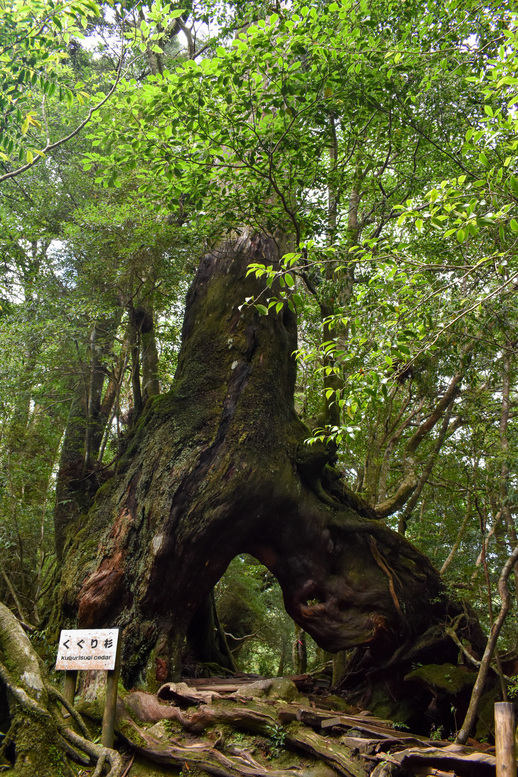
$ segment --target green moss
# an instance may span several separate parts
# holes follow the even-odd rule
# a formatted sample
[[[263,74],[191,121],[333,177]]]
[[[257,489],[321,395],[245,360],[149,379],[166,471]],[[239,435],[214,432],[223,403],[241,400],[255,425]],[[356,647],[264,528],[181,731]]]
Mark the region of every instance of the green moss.
[[[12,773],[17,777],[66,777],[69,773],[63,752],[58,743],[58,736],[51,717],[45,718],[39,715],[34,717],[25,711],[14,716],[13,727],[16,751],[16,763]]]
[[[146,741],[128,721],[124,720],[118,723],[117,729],[120,733],[124,737],[130,742],[139,747],[146,748],[148,743]]]
[[[94,505],[92,509],[95,509],[96,504],[98,501],[106,499],[109,495],[115,484],[115,480],[112,478],[100,486],[96,492]]]
[[[136,756],[131,768],[131,777],[170,777],[175,774],[179,774],[179,770],[169,766],[164,766],[164,767],[146,760],[140,756]]]
[[[450,694],[456,695],[466,688],[471,687],[475,680],[475,675],[464,669],[448,663],[444,664],[429,664],[417,668],[405,676],[405,680],[414,680],[434,689],[442,690]]]
[[[105,694],[105,690],[101,693],[96,698],[91,700],[79,699],[76,703],[76,709],[80,714],[89,718],[94,721],[102,721],[104,713]]]
[[[164,721],[164,728],[167,733],[177,739],[185,735],[185,731],[181,723],[175,719],[168,719]]]
[[[326,708],[347,713],[353,713],[356,708],[349,704],[342,698],[335,695],[330,695],[325,698],[325,706]]]

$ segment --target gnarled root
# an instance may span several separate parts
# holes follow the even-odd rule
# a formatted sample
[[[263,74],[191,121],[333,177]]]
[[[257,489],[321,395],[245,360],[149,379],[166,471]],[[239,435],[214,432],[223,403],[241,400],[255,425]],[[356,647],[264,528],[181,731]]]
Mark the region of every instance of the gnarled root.
[[[109,767],[108,777],[120,777],[123,770],[123,761],[116,751],[91,742],[85,725],[78,714],[68,705],[59,692],[49,684],[44,675],[44,671],[21,625],[9,609],[0,603],[0,682],[7,699],[9,725],[0,754],[8,754],[14,761],[14,775],[22,777],[46,777],[50,774],[65,773],[72,774],[69,758],[83,765],[96,765],[93,777],[99,777],[106,763]],[[67,708],[73,721],[81,733],[77,733],[66,725],[60,714],[61,704]]]

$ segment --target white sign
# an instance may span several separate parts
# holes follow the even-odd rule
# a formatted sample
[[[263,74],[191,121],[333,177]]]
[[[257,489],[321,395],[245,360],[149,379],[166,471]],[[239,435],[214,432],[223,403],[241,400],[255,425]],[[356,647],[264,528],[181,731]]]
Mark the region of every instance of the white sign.
[[[56,670],[113,670],[115,665],[117,645],[119,634],[119,628],[109,629],[61,630],[56,665]]]

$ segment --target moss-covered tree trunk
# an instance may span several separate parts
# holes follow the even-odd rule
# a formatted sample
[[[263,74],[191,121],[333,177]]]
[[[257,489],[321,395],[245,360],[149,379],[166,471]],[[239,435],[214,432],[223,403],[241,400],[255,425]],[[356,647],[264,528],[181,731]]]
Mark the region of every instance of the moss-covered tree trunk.
[[[187,298],[182,347],[174,387],[168,394],[151,399],[131,436],[115,477],[98,492],[94,509],[70,528],[59,601],[66,616],[77,611],[80,627],[94,627],[119,624],[123,629],[123,674],[129,684],[144,679],[161,682],[171,676],[189,624],[234,555],[247,551],[267,566],[280,581],[288,614],[325,649],[333,651],[364,644],[371,665],[391,663],[395,656],[412,652],[412,646],[452,608],[442,591],[439,575],[427,559],[400,536],[372,518],[370,510],[349,493],[328,461],[326,449],[304,445],[307,430],[294,411],[296,320],[288,308],[262,316],[254,306],[243,306],[244,300],[262,293],[258,280],[245,276],[249,262],[277,262],[278,248],[273,238],[247,233],[203,258]]]

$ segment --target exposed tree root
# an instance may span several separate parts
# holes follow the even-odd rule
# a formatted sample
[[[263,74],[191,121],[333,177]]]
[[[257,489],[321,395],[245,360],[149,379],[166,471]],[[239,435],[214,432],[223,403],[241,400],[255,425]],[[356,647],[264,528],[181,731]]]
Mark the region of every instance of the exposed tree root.
[[[313,767],[324,764],[343,777],[366,777],[372,773],[379,777],[408,777],[415,774],[440,775],[448,772],[468,777],[494,775],[495,756],[469,748],[453,746],[447,741],[435,741],[396,730],[391,723],[364,713],[350,714],[318,708],[301,695],[291,702],[250,695],[253,684],[244,684],[236,691],[224,694],[217,692],[227,686],[208,683],[205,688],[188,687],[185,683],[165,685],[160,692],[163,697],[169,690],[176,706],[158,701],[156,697],[142,692],[129,693],[119,705],[117,729],[121,737],[139,755],[153,762],[195,772],[201,770],[217,777],[291,777],[299,771],[310,774]],[[197,697],[199,707],[193,711],[192,706]],[[213,697],[211,703],[205,703],[209,694]]]
[[[396,731],[391,723],[367,714],[355,714],[321,708],[298,694],[294,685],[284,680],[246,683],[206,683],[205,687],[169,683],[160,688],[160,696],[173,701],[174,706],[144,692],[128,693],[118,705],[117,735],[139,755],[150,761],[182,770],[202,771],[217,777],[290,777],[302,770],[308,774],[323,764],[342,777],[382,777],[419,774],[444,774],[453,769],[459,775],[486,777],[494,772],[494,756]],[[15,748],[14,777],[40,777],[57,774],[72,775],[71,760],[93,770],[90,777],[124,777],[123,759],[118,752],[90,741],[87,728],[81,717],[46,680],[38,659],[19,623],[10,611],[0,604],[0,683],[6,689],[11,723],[4,742],[4,752],[12,741]],[[60,715],[63,705],[69,711],[74,731]]]
[[[344,777],[363,777],[366,773],[360,764],[356,764],[347,747],[336,746],[325,738],[300,723],[291,723],[286,727],[282,726],[274,706],[270,713],[240,706],[228,708],[204,706],[198,711],[189,715],[182,713],[177,716],[186,732],[199,736],[208,729],[231,728],[265,738],[270,742],[274,742],[272,749],[286,748],[310,755],[312,760],[323,761]],[[198,741],[189,744],[183,743],[171,735],[165,743],[154,734],[139,726],[128,716],[124,716],[124,738],[140,753],[155,762],[182,767],[186,764],[192,769],[201,769],[219,777],[288,777],[293,774],[293,767],[286,769],[277,769],[259,763],[246,748],[225,747],[225,739],[222,734],[216,735],[216,742]]]
[[[14,751],[14,763],[13,774],[22,777],[46,777],[59,773],[72,774],[69,759],[86,766],[96,766],[92,777],[99,777],[106,765],[109,777],[122,777],[123,761],[118,752],[91,742],[88,731],[80,716],[66,701],[59,692],[48,683],[38,658],[20,624],[10,610],[0,603],[0,682],[6,691],[10,724],[0,751],[0,756]],[[80,733],[76,732],[66,725],[61,715],[61,704],[67,708]]]

